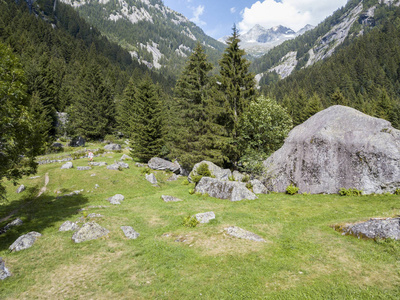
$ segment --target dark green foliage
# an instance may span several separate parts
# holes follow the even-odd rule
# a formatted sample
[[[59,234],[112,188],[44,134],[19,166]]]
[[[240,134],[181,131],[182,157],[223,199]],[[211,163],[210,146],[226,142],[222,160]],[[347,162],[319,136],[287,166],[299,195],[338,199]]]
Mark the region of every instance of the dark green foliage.
[[[292,184],[290,184],[286,189],[286,193],[290,195],[293,195],[298,193],[299,189],[298,187],[297,187]]]
[[[400,195],[400,188],[397,188],[394,193],[396,195]]]
[[[174,102],[172,106],[171,113],[174,117],[171,121],[170,127],[171,147],[171,158],[177,158],[180,164],[186,169],[191,169],[196,162],[204,160],[212,161],[217,164],[221,165],[226,157],[223,155],[221,145],[224,138],[224,130],[223,126],[217,124],[217,118],[221,111],[221,106],[217,101],[213,94],[213,82],[208,74],[213,67],[207,60],[207,58],[201,45],[197,44],[196,48],[190,57],[176,85],[174,92]]]
[[[351,188],[347,189],[343,188],[341,188],[339,192],[339,195],[342,196],[361,196],[362,194],[362,190],[359,190]]]
[[[201,179],[203,177],[211,177],[212,175],[210,170],[209,169],[208,165],[205,163],[201,163],[196,170],[197,175],[192,176],[192,180],[197,186],[197,184]]]

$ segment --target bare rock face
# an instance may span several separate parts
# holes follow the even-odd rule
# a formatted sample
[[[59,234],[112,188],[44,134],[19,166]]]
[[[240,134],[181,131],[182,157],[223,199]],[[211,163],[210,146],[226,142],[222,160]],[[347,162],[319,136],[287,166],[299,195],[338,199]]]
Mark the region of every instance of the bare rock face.
[[[5,263],[4,261],[0,256],[0,280],[2,280],[6,279],[6,278],[11,276],[11,274],[9,270],[5,267]]]
[[[19,237],[9,248],[10,251],[17,251],[15,252],[22,250],[32,247],[38,237],[42,236],[40,233],[36,232],[33,231]]]
[[[244,183],[232,181],[222,181],[215,178],[203,177],[196,186],[195,191],[204,194],[208,194],[209,196],[221,199],[227,199],[231,201],[240,201],[245,199],[250,200],[257,199],[257,196],[246,188],[246,184]]]
[[[384,219],[371,219],[365,222],[354,224],[350,224],[338,229],[345,235],[347,234],[355,236],[359,238],[365,238],[374,239],[378,238],[383,239],[389,238],[397,240],[400,240],[400,218],[388,218]]]
[[[198,175],[197,170],[197,169],[200,165],[204,163],[207,164],[209,169],[211,173],[211,175],[215,176],[216,179],[224,181],[228,181],[230,176],[232,176],[232,172],[228,169],[223,169],[213,163],[209,161],[202,161],[202,162],[195,164],[191,172],[188,177],[189,182],[192,182],[192,176],[194,176]]]
[[[169,161],[168,161],[161,158],[155,157],[151,159],[150,159],[148,163],[149,168],[153,169],[154,170],[169,170],[175,173],[175,174],[179,174],[180,172],[180,165],[177,163],[173,163]]]
[[[266,171],[262,180],[269,191],[284,192],[287,186],[292,183],[299,187],[300,191],[314,194],[323,193],[336,193],[342,188],[354,188],[363,190],[364,194],[393,192],[400,187],[400,131],[393,128],[388,121],[368,116],[354,109],[343,106],[332,106],[315,115],[291,131],[282,148],[270,156],[264,163]]]
[[[80,243],[86,241],[97,239],[101,237],[105,236],[109,234],[109,231],[98,224],[94,222],[88,222],[83,225],[80,229],[73,234],[72,239],[75,243]]]

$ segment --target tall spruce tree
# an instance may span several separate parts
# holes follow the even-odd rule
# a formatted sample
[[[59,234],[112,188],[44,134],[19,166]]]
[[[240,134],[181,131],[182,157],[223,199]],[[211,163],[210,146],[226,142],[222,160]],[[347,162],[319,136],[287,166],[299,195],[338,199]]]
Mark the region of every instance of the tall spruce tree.
[[[227,43],[228,45],[220,61],[220,73],[218,77],[218,81],[220,96],[223,99],[225,112],[220,120],[225,127],[231,140],[225,151],[232,162],[238,160],[238,153],[236,144],[237,134],[237,130],[240,119],[243,112],[256,95],[256,85],[254,75],[249,72],[250,62],[244,56],[246,52],[239,47],[240,40],[238,31],[234,24],[232,35],[228,39]]]
[[[176,116],[175,121],[172,127],[172,146],[171,157],[178,158],[179,163],[186,169],[191,169],[195,163],[204,160],[208,160],[220,165],[222,165],[226,157],[222,154],[221,143],[225,131],[222,125],[217,124],[217,118],[223,109],[218,103],[216,97],[213,97],[213,79],[208,75],[213,67],[207,60],[206,54],[199,42],[189,58],[181,75],[176,84],[174,91],[175,100],[174,111]]]
[[[165,133],[164,127],[163,106],[160,100],[160,90],[152,81],[149,75],[146,75],[138,85],[135,93],[132,94],[134,98],[133,100],[132,117],[130,120],[131,136],[131,151],[132,155],[146,162],[153,157],[160,156],[164,145],[165,145],[164,139]]]

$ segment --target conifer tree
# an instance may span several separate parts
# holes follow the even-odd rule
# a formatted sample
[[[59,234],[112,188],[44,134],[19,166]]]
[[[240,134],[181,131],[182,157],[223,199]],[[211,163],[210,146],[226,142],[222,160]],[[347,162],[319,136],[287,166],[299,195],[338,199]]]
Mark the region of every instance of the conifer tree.
[[[165,144],[164,139],[165,134],[164,129],[163,107],[160,98],[160,93],[159,89],[152,81],[149,75],[146,75],[138,85],[136,91],[133,96],[133,105],[132,112],[133,114],[130,122],[131,134],[131,151],[132,155],[146,162],[153,157],[160,156],[164,145]]]
[[[221,165],[225,158],[222,153],[221,148],[221,142],[223,138],[224,129],[222,125],[217,124],[217,117],[221,111],[221,107],[218,103],[216,97],[213,97],[212,80],[208,73],[213,69],[212,64],[208,62],[202,46],[198,43],[192,54],[189,58],[181,75],[177,82],[174,92],[175,100],[174,111],[176,115],[175,121],[172,127],[173,131],[172,136],[172,151],[171,156],[178,159],[179,163],[186,169],[191,169],[195,163],[204,160],[208,160]]]
[[[135,105],[135,98],[137,91],[136,85],[133,76],[129,81],[129,82],[124,91],[122,97],[118,103],[117,108],[117,115],[116,117],[118,129],[126,136],[129,138],[131,137],[133,130],[132,125],[133,127],[133,119],[137,113],[135,110],[136,106]]]
[[[309,118],[315,114],[323,109],[322,103],[320,98],[315,92],[312,97],[306,102],[304,109],[302,112],[302,117],[301,115],[302,122],[306,121]]]

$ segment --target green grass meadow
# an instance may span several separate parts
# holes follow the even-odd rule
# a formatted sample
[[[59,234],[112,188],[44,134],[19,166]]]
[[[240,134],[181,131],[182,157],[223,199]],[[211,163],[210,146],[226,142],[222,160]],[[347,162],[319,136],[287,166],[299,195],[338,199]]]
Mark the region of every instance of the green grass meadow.
[[[119,171],[108,170],[104,167],[95,167],[88,171],[77,171],[76,166],[87,166],[87,159],[73,160],[74,169],[61,170],[61,162],[40,166],[36,179],[24,178],[20,181],[28,190],[16,195],[16,187],[6,181],[8,201],[0,205],[0,220],[15,211],[14,216],[0,224],[0,229],[19,216],[24,224],[0,235],[0,255],[13,275],[0,283],[0,299],[275,299],[400,299],[400,243],[392,240],[380,241],[358,239],[351,236],[344,236],[332,229],[333,225],[366,220],[372,217],[393,217],[400,214],[400,196],[384,195],[353,197],[341,197],[337,195],[293,195],[277,194],[259,195],[258,200],[235,202],[188,194],[193,185],[183,185],[184,177],[172,182],[166,180],[172,173],[154,171],[159,182],[159,187],[155,187],[145,180],[143,170],[130,161],[130,168]],[[105,208],[92,208],[87,211],[102,214],[103,218],[92,219],[110,231],[108,237],[76,244],[71,240],[72,232],[58,232],[59,225],[68,220],[75,221],[84,215],[80,209],[90,206],[109,206]],[[43,234],[30,249],[12,253],[7,249],[19,236],[32,231],[37,231]],[[263,243],[233,238],[225,234],[224,227],[237,226],[260,235],[267,241]],[[217,218],[211,222],[192,228],[181,226],[185,215],[213,211]],[[135,240],[126,239],[119,226],[131,226],[141,235]],[[110,164],[121,157],[123,153],[113,153],[94,159]],[[118,193],[126,196],[121,205],[111,205],[106,199]],[[160,195],[169,195],[181,198],[183,202],[165,203]],[[43,187],[46,172],[50,178],[46,193],[36,198],[39,189]],[[81,189],[85,190],[78,195],[56,199],[57,196]]]

